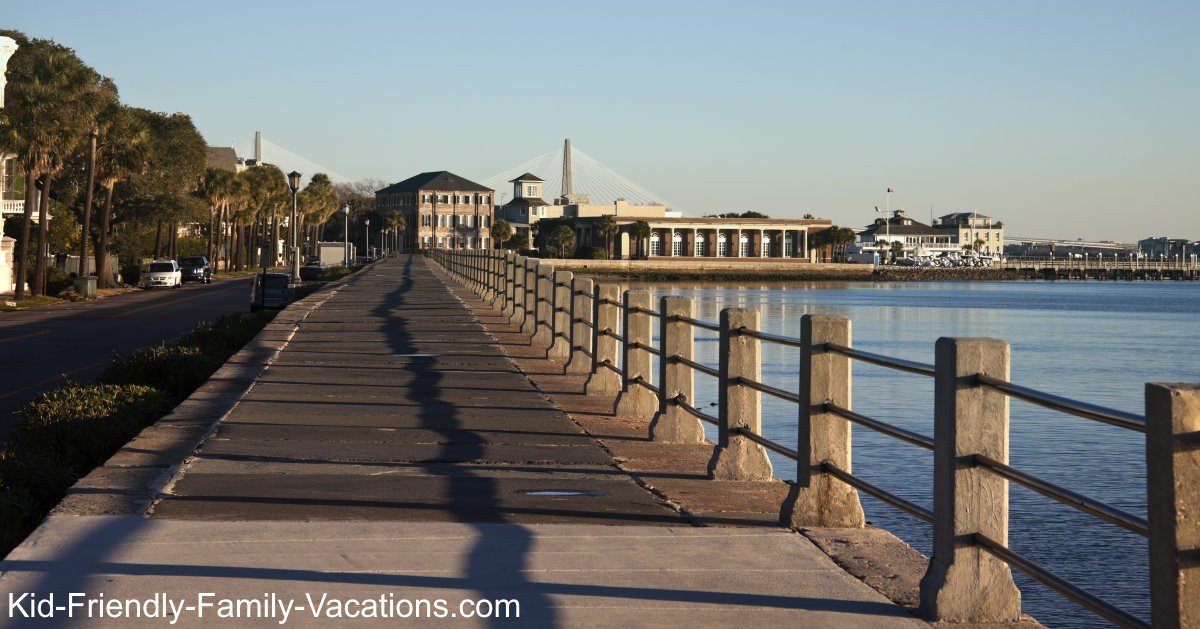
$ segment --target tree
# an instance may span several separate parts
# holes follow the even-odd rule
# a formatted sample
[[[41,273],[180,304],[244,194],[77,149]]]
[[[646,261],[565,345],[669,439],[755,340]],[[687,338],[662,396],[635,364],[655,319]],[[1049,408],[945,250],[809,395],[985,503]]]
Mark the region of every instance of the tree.
[[[899,241],[893,241],[890,246],[891,256],[893,260],[894,260],[902,255],[904,250],[904,244]]]
[[[557,257],[562,258],[566,258],[575,250],[576,240],[575,230],[569,224],[558,224],[549,232],[548,239],[548,248],[551,253]]]
[[[648,252],[646,248],[646,241],[650,236],[652,232],[650,225],[644,220],[638,220],[631,226],[630,233],[636,240],[638,244],[638,248],[639,256],[643,259],[648,259]]]
[[[291,193],[284,173],[276,165],[264,164],[247,170],[248,197],[247,204],[253,220],[259,223],[258,229],[260,245],[268,251],[272,265],[278,258],[278,221],[280,213],[289,204]]]
[[[811,220],[816,218],[813,214],[809,213],[807,213],[803,215],[803,219]]]
[[[325,223],[337,213],[339,206],[337,195],[332,181],[326,173],[316,173],[310,179],[308,184],[298,195],[299,214],[298,218],[301,224],[297,226],[297,235],[308,232],[308,238],[310,242],[309,255],[316,255],[316,242],[320,240],[320,232]]]
[[[116,86],[80,60],[73,51],[52,41],[26,38],[23,34],[11,31],[1,31],[19,41],[20,47],[8,66],[8,83],[5,108],[0,111],[0,149],[16,156],[26,171],[26,180],[39,182],[39,234],[32,291],[36,296],[45,293],[49,234],[48,218],[55,179],[72,153],[87,137],[87,130],[94,126],[96,115],[107,101],[115,98]],[[17,298],[24,297],[32,207],[27,201],[23,221],[18,261]]]
[[[108,252],[114,218],[114,191],[119,182],[126,181],[145,172],[149,165],[150,151],[150,131],[142,119],[129,108],[118,104],[102,112],[99,121],[99,134],[97,150],[97,181],[105,194],[94,237],[98,286],[111,288],[114,284],[112,270],[107,268]]]
[[[509,222],[501,219],[493,222],[490,231],[494,243],[501,246],[506,246],[508,242],[513,236],[515,230]]]
[[[400,235],[407,230],[407,221],[405,215],[398,212],[396,212],[388,216],[385,223],[394,236],[397,248],[399,248]]]
[[[613,215],[605,215],[596,225],[593,232],[600,237],[604,238],[605,242],[607,256],[611,259],[613,257],[612,246],[613,237],[617,234],[619,228]]]
[[[707,217],[724,218],[739,218],[762,219],[770,218],[769,216],[763,213],[755,211],[745,211],[743,212],[727,212],[710,215]]]

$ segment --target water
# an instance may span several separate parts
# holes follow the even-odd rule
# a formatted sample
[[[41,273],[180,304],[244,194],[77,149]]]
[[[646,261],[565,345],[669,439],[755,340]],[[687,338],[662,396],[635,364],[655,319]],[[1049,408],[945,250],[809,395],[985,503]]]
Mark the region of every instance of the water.
[[[1140,414],[1143,410],[1145,381],[1200,381],[1200,286],[1192,283],[1001,282],[991,283],[932,283],[666,284],[635,285],[657,294],[694,296],[699,319],[716,322],[721,307],[758,308],[764,331],[798,337],[803,313],[839,314],[851,317],[854,347],[932,364],[935,339],[944,336],[985,336],[1010,342],[1012,381],[1049,392]],[[1142,538],[1010,483],[1010,546],[1066,579],[1136,615],[1148,619],[1147,547]],[[1141,434],[1069,416],[1014,400],[1011,407],[1010,461],[1013,466],[1144,518],[1146,513],[1144,440]],[[858,412],[929,436],[933,434],[933,379],[854,362],[853,407]],[[931,508],[932,454],[860,427],[853,428],[853,465],[855,474],[920,505]],[[1091,627],[1105,624],[1099,617],[1016,572],[1025,611],[1050,627]],[[929,525],[863,495],[867,519],[929,554],[931,535]],[[796,392],[799,350],[763,342],[763,378],[768,384]],[[764,394],[763,419],[765,436],[791,446],[796,445],[796,406]],[[717,366],[716,335],[697,329],[696,355],[701,363]],[[716,383],[697,373],[698,408],[716,402]],[[793,462],[773,456],[776,477],[794,478]]]

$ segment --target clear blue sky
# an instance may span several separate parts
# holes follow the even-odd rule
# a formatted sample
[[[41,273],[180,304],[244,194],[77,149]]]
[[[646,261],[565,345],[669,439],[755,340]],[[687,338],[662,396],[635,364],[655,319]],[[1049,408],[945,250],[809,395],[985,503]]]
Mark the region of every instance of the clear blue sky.
[[[617,171],[693,212],[756,209],[781,217],[811,212],[849,226],[867,224],[887,185],[897,188],[892,203],[927,221],[930,203],[938,213],[978,210],[1006,221],[1009,234],[1130,240],[1154,234],[1200,238],[1200,47],[1198,2],[814,2],[453,2],[77,1],[5,2],[0,24],[73,46],[86,61],[115,80],[128,104],[191,114],[211,145],[243,144],[258,129],[273,141],[345,175],[395,181],[424,170],[449,169],[478,181],[558,146],[564,138]]]

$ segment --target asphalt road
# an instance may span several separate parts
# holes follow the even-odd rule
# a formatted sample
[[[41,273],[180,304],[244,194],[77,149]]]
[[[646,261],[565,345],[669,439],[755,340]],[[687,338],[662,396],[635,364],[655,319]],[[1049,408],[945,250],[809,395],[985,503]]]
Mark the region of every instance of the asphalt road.
[[[172,340],[190,330],[197,322],[211,320],[228,313],[248,311],[251,276],[227,280],[219,280],[210,285],[188,284],[179,289],[158,289],[125,294],[94,302],[77,302],[24,311],[0,313],[0,441],[5,439],[18,419],[14,411],[41,391],[54,387],[66,378],[81,382],[91,381],[100,374],[115,352],[126,352]]]

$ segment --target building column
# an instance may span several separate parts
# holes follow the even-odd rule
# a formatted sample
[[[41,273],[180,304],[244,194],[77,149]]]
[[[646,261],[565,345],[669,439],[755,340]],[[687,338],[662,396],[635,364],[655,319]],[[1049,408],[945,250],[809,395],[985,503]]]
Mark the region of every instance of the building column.
[[[741,247],[742,231],[739,227],[736,232],[735,241],[733,244],[733,257],[741,257]]]

